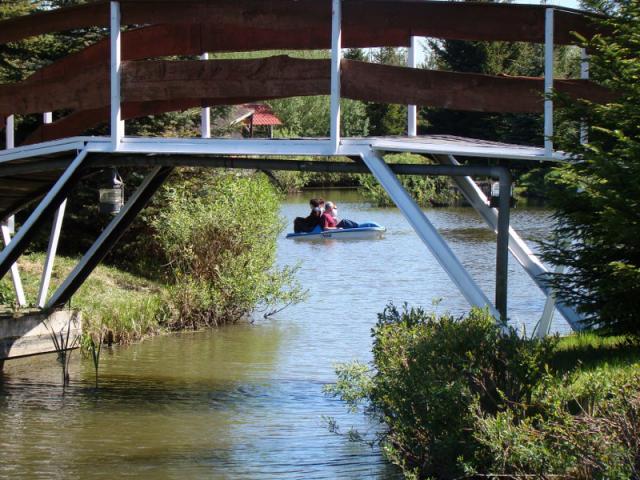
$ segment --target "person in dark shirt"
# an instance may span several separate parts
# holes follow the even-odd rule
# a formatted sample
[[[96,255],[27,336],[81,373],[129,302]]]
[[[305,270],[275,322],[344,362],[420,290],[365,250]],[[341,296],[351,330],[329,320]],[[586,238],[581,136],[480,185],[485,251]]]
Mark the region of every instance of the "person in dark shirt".
[[[296,217],[294,221],[294,233],[309,233],[319,228],[321,224],[321,219],[322,211],[320,205],[320,200],[315,198],[310,200],[311,212],[307,217]]]
[[[315,227],[320,225],[321,223],[322,208],[324,204],[324,200],[312,198],[310,201],[311,211],[308,217],[305,219],[310,229],[309,231],[313,230]]]

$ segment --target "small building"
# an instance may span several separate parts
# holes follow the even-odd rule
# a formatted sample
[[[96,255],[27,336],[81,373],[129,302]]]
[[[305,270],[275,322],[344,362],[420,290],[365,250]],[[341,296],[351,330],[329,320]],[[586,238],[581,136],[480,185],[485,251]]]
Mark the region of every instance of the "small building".
[[[244,104],[234,108],[230,116],[232,118],[231,125],[243,124],[243,136],[251,138],[255,136],[273,138],[273,128],[282,124],[281,120],[276,116],[270,106],[265,104]]]

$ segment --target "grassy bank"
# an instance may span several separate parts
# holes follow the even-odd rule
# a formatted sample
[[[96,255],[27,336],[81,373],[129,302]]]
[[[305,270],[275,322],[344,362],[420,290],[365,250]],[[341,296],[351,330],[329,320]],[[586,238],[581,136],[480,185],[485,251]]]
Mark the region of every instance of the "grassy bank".
[[[110,258],[119,265],[119,269],[100,264],[72,298],[72,306],[84,312],[86,334],[100,338],[105,331],[109,342],[127,343],[164,330],[199,329],[234,323],[257,311],[268,315],[282,307],[301,300],[305,293],[295,278],[296,267],[277,268],[276,261],[277,240],[285,225],[280,215],[280,197],[263,174],[248,172],[216,172],[199,169],[180,169],[163,188],[132,227],[133,233],[122,240]],[[19,263],[28,300],[35,303],[44,261],[44,254],[34,253],[20,257]],[[77,264],[77,258],[56,257],[50,294]],[[85,230],[95,217],[88,208],[80,211],[82,221],[73,226],[86,244],[94,240]],[[9,277],[0,282],[0,305],[16,304]],[[139,271],[142,276],[133,275],[122,270]]]
[[[72,299],[71,306],[82,311],[86,330],[91,331],[103,326],[110,331],[110,340],[117,343],[128,343],[162,331],[166,325],[169,312],[166,306],[167,294],[166,287],[147,279],[127,273],[116,268],[99,265]],[[44,253],[33,253],[24,256],[19,260],[20,271],[28,303],[35,303],[44,261]],[[77,263],[79,259],[64,257],[57,257],[54,266],[50,290],[50,295],[64,279]],[[15,305],[15,297],[9,275],[0,282],[0,303],[7,305]]]
[[[329,391],[345,400],[351,408],[360,408],[379,421],[383,428],[378,440],[388,458],[402,468],[407,478],[583,478],[620,479],[639,478],[640,454],[640,349],[636,340],[620,337],[603,339],[591,334],[573,335],[565,338],[551,337],[541,340],[522,339],[516,332],[502,334],[486,311],[474,310],[466,317],[438,316],[419,309],[399,309],[391,305],[379,317],[373,332],[373,370],[368,365],[350,364],[337,368],[338,382]]]

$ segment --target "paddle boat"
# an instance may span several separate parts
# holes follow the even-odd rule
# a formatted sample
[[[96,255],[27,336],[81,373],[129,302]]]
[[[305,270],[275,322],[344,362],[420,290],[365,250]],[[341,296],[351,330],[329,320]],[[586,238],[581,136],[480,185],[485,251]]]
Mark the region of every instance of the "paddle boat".
[[[285,238],[297,240],[322,240],[326,239],[337,240],[364,240],[382,238],[386,228],[374,222],[361,223],[357,228],[334,229],[323,231],[319,225],[313,231],[306,233],[288,233]]]

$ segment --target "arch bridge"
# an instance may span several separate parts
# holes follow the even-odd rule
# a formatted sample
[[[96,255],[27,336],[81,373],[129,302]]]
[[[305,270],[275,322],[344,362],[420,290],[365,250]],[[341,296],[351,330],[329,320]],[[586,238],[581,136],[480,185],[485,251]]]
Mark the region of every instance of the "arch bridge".
[[[586,66],[580,79],[554,79],[553,46],[574,43],[574,31],[587,38],[597,33],[592,17],[584,12],[551,6],[412,0],[124,0],[95,2],[0,21],[0,42],[4,44],[50,33],[94,27],[106,29],[104,39],[43,68],[19,83],[0,85],[0,128],[5,128],[5,149],[0,151],[0,217],[6,220],[34,202],[38,204],[11,240],[6,223],[2,228],[5,246],[0,255],[0,276],[11,273],[20,304],[25,303],[16,262],[40,227],[56,212],[37,302],[39,308],[54,309],[65,304],[103,258],[176,166],[365,172],[374,175],[471,305],[489,308],[497,318],[507,319],[507,268],[509,251],[549,299],[538,332],[544,334],[551,320],[554,296],[543,280],[547,269],[509,225],[510,161],[566,161],[566,155],[553,149],[553,91],[598,102],[610,100],[611,93],[589,81]],[[450,175],[470,203],[497,234],[496,299],[490,301],[398,180],[398,174]],[[150,173],[55,292],[49,296],[49,283],[68,194],[78,182],[95,170],[121,166],[150,169]],[[330,95],[329,138],[297,139],[211,139],[209,107],[308,95]],[[445,39],[544,43],[545,78],[498,76],[416,69],[416,36]],[[450,136],[417,136],[416,131],[416,105],[479,112],[544,114],[545,142],[538,147],[511,145]],[[407,136],[350,138],[341,137],[340,98],[409,105]],[[202,108],[201,138],[127,137],[125,120],[195,107]],[[372,64],[342,58],[342,48],[369,48],[387,46],[409,48],[407,67]],[[331,50],[329,59],[302,59],[281,55],[250,59],[209,59],[209,53],[271,50]],[[41,115],[42,122],[20,146],[14,144],[14,115]],[[473,176],[491,176],[501,181],[499,209],[492,209],[474,181]],[[412,165],[387,164],[383,155],[392,152],[411,152],[430,157],[436,164]],[[465,166],[456,161],[458,156],[502,159],[501,167]],[[574,329],[580,329],[578,314],[560,301],[557,308]],[[86,131],[102,123],[110,126],[109,137],[83,136]],[[346,157],[343,162],[299,161],[298,156]],[[198,56],[199,60],[166,60],[170,56]]]

